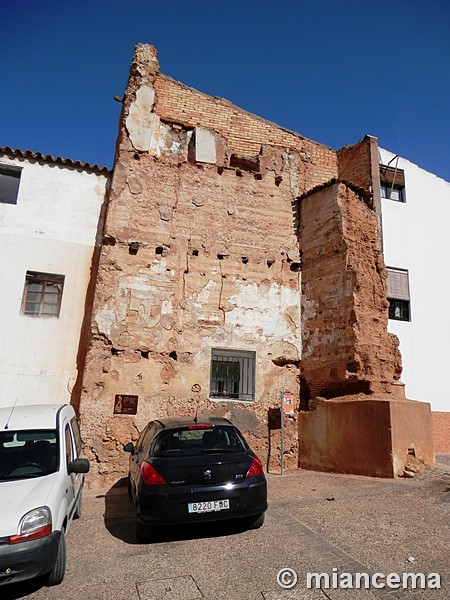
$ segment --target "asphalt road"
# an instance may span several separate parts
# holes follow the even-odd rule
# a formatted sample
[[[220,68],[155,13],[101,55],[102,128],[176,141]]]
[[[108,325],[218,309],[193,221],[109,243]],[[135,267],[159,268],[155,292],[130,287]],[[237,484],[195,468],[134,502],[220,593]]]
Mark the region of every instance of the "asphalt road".
[[[429,598],[435,600],[449,600],[450,591],[450,456],[439,457],[438,465],[416,480],[388,480],[302,471],[291,471],[283,475],[269,474],[269,508],[264,526],[260,530],[250,531],[225,523],[177,528],[165,531],[152,544],[137,544],[134,532],[133,508],[124,486],[102,491],[85,491],[83,517],[73,523],[67,537],[68,563],[64,583],[54,588],[47,588],[39,581],[25,584],[0,587],[0,599],[65,600],[291,600]],[[374,588],[370,590],[333,588],[333,576],[358,573],[378,573],[424,573],[428,582],[428,573],[440,573],[441,589],[412,589]],[[296,571],[298,582],[292,589],[283,589],[277,582],[277,575],[283,567]],[[330,588],[322,578],[322,589],[307,589],[307,572],[329,574]],[[346,584],[357,580],[345,575]],[[286,573],[284,581],[288,582],[293,575]]]

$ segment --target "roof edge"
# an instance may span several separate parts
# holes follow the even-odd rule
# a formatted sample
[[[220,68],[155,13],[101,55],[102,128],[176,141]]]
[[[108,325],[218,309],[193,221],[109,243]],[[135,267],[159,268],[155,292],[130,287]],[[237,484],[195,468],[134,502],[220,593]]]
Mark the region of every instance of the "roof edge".
[[[22,158],[42,162],[55,164],[67,167],[72,167],[84,170],[86,170],[106,175],[111,173],[111,169],[105,166],[100,166],[96,164],[93,165],[88,162],[82,162],[78,160],[66,159],[59,156],[55,157],[49,154],[44,155],[40,152],[34,152],[30,150],[23,151],[19,149],[14,149],[8,146],[4,147],[0,147],[0,155],[5,155],[11,158]]]

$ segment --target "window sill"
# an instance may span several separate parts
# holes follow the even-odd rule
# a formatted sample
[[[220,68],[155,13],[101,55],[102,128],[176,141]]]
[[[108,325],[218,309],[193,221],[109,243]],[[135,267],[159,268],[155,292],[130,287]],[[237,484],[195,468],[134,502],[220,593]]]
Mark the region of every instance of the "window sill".
[[[236,403],[240,403],[251,404],[255,403],[255,400],[253,399],[232,398],[228,397],[211,397],[210,395],[209,400],[212,402],[220,403],[223,402],[229,403],[231,402]]]

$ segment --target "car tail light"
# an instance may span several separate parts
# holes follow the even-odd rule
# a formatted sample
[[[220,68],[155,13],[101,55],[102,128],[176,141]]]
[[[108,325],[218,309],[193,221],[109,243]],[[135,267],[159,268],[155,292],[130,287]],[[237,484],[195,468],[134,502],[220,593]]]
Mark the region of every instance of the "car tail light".
[[[212,427],[210,424],[200,424],[198,425],[194,425],[188,426],[188,429],[192,430],[195,429],[208,429]]]
[[[145,461],[143,461],[141,467],[141,471],[142,479],[146,485],[164,485],[168,483],[165,480],[152,465]]]
[[[259,476],[263,474],[263,471],[262,464],[259,458],[255,455],[249,469],[248,470],[246,476],[247,477]]]

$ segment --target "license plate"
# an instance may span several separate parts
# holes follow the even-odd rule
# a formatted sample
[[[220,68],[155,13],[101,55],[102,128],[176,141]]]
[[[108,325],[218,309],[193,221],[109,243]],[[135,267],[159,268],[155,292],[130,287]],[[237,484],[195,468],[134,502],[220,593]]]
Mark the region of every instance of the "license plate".
[[[230,508],[229,501],[227,498],[226,500],[210,501],[206,501],[191,503],[188,504],[188,513],[202,513],[226,510]]]

